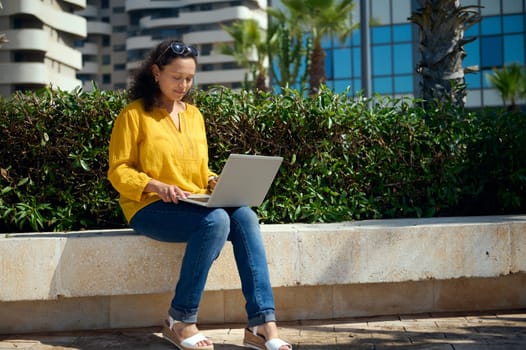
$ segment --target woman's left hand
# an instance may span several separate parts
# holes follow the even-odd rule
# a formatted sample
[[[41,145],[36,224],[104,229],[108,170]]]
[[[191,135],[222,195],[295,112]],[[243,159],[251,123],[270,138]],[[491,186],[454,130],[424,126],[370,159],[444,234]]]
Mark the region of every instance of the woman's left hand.
[[[208,179],[208,184],[207,188],[208,192],[212,193],[217,183],[218,179],[218,177],[217,176],[213,176]]]

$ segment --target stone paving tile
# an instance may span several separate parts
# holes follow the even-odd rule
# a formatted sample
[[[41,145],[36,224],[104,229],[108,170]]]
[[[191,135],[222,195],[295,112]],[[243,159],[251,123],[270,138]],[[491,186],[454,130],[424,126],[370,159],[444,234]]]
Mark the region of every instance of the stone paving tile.
[[[490,313],[427,314],[330,320],[316,320],[296,322],[284,322],[279,324],[281,336],[292,344],[295,350],[382,350],[386,349],[409,350],[526,350],[526,310],[520,310],[516,312]],[[140,329],[72,332],[44,334],[0,335],[0,350],[130,350],[175,350],[173,346],[162,338],[160,326]],[[207,325],[201,328],[202,332],[214,341],[216,350],[241,350],[246,348],[242,346],[244,326],[240,324],[231,325]]]

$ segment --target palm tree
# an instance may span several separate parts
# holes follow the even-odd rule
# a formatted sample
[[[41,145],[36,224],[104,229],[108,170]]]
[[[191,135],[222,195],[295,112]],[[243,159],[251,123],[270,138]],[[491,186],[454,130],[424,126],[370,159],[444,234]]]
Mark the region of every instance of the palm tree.
[[[343,0],[339,1],[331,0],[281,0],[282,4],[286,7],[290,15],[289,22],[293,26],[298,25],[303,31],[311,36],[313,44],[313,48],[310,57],[309,78],[310,94],[317,94],[319,90],[320,85],[326,81],[325,62],[325,52],[321,45],[323,37],[328,36],[337,35],[343,41],[357,25],[351,25],[351,14],[354,7],[353,0]]]
[[[434,101],[444,101],[449,100],[458,105],[463,106],[466,93],[464,74],[479,68],[473,67],[462,68],[462,60],[466,55],[463,46],[476,38],[464,39],[464,31],[482,19],[478,10],[481,6],[470,6],[460,7],[460,0],[417,0],[422,7],[410,16],[409,20],[418,25],[420,32],[420,45],[421,61],[418,66],[417,71],[422,75],[422,96],[427,103]]]
[[[308,76],[308,72],[310,65],[310,54],[312,51],[312,40],[309,38],[304,38],[304,34],[297,22],[290,21],[286,14],[282,10],[275,8],[268,8],[267,11],[269,15],[269,27],[267,35],[267,46],[273,82],[280,87],[298,86],[300,91],[304,91],[307,83]],[[301,76],[299,76],[303,67],[304,71]]]
[[[526,96],[526,71],[522,65],[515,63],[500,69],[494,69],[492,74],[487,74],[487,79],[499,92],[502,98],[504,105],[508,99],[510,103],[509,109],[514,111],[519,110],[516,101],[520,98]]]
[[[246,19],[234,22],[232,25],[222,27],[233,39],[232,45],[224,45],[220,46],[221,53],[233,56],[238,64],[253,72],[255,83],[255,89],[263,91],[268,91],[268,87],[266,82],[267,76],[265,65],[265,61],[267,57],[266,41],[264,38],[264,33],[255,19]]]

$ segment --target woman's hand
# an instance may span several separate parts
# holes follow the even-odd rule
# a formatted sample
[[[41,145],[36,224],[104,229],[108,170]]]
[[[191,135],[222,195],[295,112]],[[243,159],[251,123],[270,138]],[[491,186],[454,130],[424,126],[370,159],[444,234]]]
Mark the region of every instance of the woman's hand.
[[[154,179],[152,179],[145,188],[144,192],[153,192],[157,194],[164,202],[169,203],[171,202],[177,204],[179,199],[184,199],[191,193],[181,190],[177,185],[170,185]]]
[[[213,192],[214,189],[217,183],[218,179],[218,177],[216,176],[211,176],[210,178],[209,176],[207,190],[209,193]]]

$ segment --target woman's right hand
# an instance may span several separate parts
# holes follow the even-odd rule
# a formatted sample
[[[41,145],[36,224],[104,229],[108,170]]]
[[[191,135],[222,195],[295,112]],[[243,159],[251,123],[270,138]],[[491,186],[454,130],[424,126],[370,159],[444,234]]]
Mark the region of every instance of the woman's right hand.
[[[177,186],[164,183],[158,180],[152,179],[145,188],[144,192],[153,192],[157,194],[164,202],[169,203],[171,202],[177,204],[179,199],[185,199],[190,193],[182,190]]]

